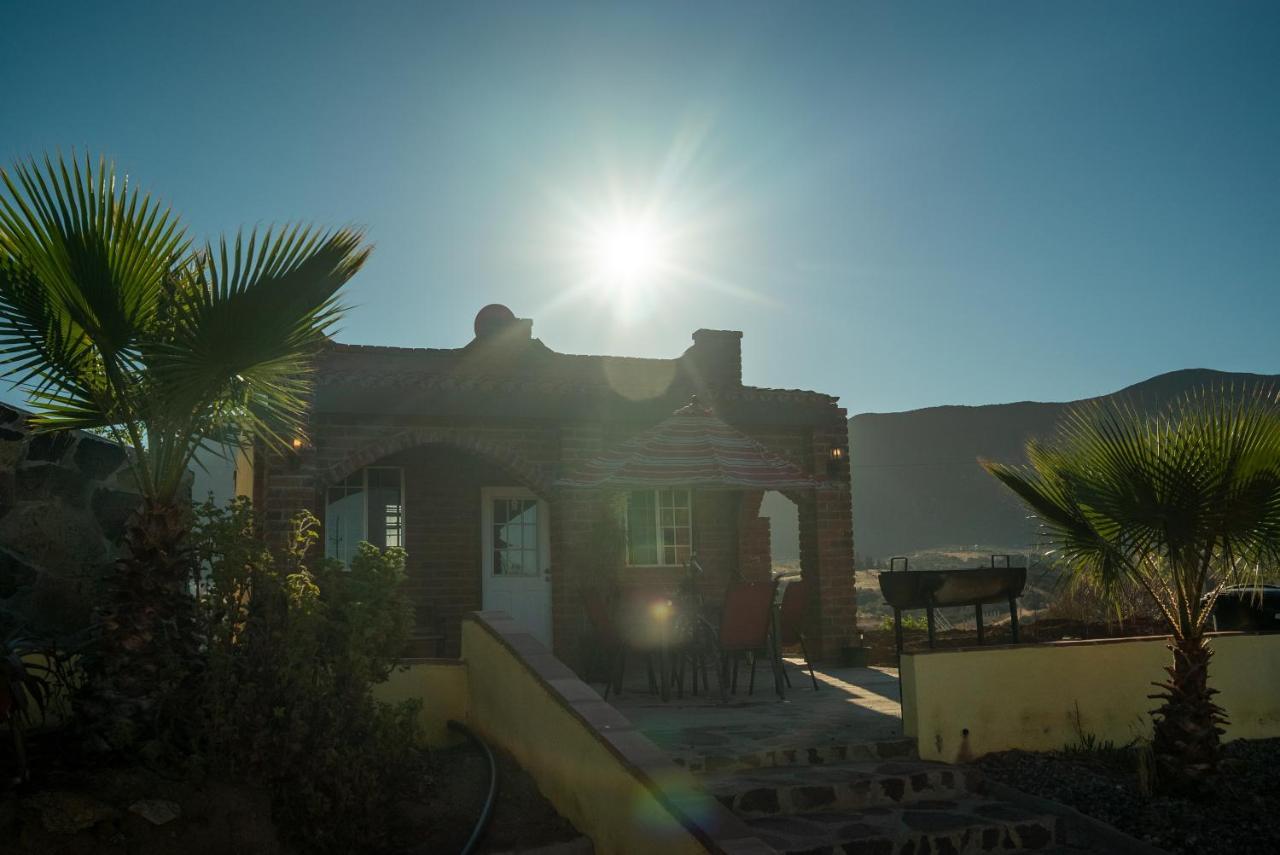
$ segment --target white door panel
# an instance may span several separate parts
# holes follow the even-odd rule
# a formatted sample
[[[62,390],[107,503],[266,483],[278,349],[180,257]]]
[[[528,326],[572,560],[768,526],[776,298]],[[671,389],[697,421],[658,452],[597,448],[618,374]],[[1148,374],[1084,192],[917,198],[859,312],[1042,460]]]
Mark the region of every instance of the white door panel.
[[[549,557],[549,512],[547,504],[524,487],[482,488],[482,537],[483,607],[487,610],[499,609],[505,611],[529,632],[549,647],[551,643],[551,587]]]

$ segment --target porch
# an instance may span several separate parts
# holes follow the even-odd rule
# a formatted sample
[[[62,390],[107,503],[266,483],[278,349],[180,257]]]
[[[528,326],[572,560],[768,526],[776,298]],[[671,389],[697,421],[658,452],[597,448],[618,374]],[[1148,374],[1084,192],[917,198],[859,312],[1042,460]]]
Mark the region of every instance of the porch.
[[[781,701],[766,681],[758,681],[754,694],[748,694],[745,683],[722,704],[714,691],[664,701],[650,690],[644,668],[635,668],[620,694],[611,694],[609,701],[642,733],[679,764],[693,772],[712,772],[725,769],[819,764],[881,759],[909,754],[912,743],[903,733],[897,669],[884,667],[814,667],[819,687],[815,692],[803,659],[786,657],[782,663],[792,686]]]

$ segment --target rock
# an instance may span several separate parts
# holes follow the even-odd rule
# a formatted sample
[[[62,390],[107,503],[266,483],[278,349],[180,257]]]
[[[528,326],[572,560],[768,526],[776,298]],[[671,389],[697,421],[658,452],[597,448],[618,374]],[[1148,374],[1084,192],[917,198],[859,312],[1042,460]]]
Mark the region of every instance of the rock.
[[[129,806],[129,811],[142,817],[154,825],[161,826],[178,819],[181,815],[181,807],[175,802],[162,799],[142,799]]]
[[[111,557],[110,546],[103,538],[96,521],[86,512],[52,500],[19,503],[0,519],[0,542],[25,565],[38,571],[22,599],[23,620],[35,631],[54,633],[77,629],[85,624],[92,610],[92,580],[101,574]],[[18,577],[27,575],[19,568]]]
[[[124,464],[127,457],[125,450],[119,445],[87,435],[77,445],[73,457],[75,464],[81,473],[88,478],[99,481],[104,480]]]
[[[27,447],[27,461],[45,461],[56,462],[61,461],[70,447],[75,444],[76,438],[74,434],[65,432],[35,434],[30,440]]]
[[[45,829],[54,833],[72,835],[84,830],[91,829],[101,821],[113,819],[117,814],[114,809],[88,796],[79,793],[59,791],[45,791],[37,794],[26,801],[26,806],[38,811]]]
[[[12,596],[20,589],[32,586],[40,571],[33,565],[17,554],[0,546],[0,599],[6,599]]]
[[[141,497],[136,493],[103,487],[95,491],[91,501],[91,509],[105,538],[112,543],[118,543],[124,535],[125,525],[129,517],[141,505]]]
[[[15,494],[25,501],[36,499],[53,499],[75,506],[83,505],[88,486],[84,478],[76,472],[54,463],[44,462],[24,465],[16,470]]]
[[[25,446],[21,440],[24,436],[8,429],[0,429],[0,467],[7,468],[12,468],[22,456]]]
[[[97,523],[87,512],[54,500],[21,501],[0,520],[0,543],[27,558],[30,562],[48,572],[62,576],[81,576],[86,567],[99,567],[109,559],[109,546],[104,539]]]
[[[0,424],[24,429],[26,424],[27,414],[10,406],[4,404],[0,404]]]

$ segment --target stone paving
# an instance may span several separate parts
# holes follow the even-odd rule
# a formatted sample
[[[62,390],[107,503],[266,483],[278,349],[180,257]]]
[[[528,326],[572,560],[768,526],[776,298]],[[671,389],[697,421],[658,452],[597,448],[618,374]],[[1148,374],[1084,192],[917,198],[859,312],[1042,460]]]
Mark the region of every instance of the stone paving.
[[[817,671],[820,688],[816,692],[800,660],[785,660],[792,686],[781,701],[773,691],[771,675],[761,666],[753,695],[747,695],[745,675],[740,677],[738,694],[730,694],[728,704],[721,704],[714,692],[690,695],[664,702],[648,690],[643,665],[631,666],[625,691],[609,699],[646,736],[693,772],[740,767],[803,764],[897,756],[905,752],[896,668],[822,668]]]
[[[609,698],[640,731],[693,773],[703,789],[742,819],[760,840],[779,853],[842,853],[846,855],[941,855],[948,853],[1064,851],[1061,820],[983,795],[980,778],[973,770],[916,760],[914,741],[902,736],[897,670],[886,668],[819,669],[817,692],[797,659],[786,663],[792,686],[781,701],[773,691],[771,675],[761,668],[754,695],[746,695],[746,682],[740,679],[739,692],[722,705],[715,693],[663,701],[649,691],[643,666],[634,668],[624,692]]]

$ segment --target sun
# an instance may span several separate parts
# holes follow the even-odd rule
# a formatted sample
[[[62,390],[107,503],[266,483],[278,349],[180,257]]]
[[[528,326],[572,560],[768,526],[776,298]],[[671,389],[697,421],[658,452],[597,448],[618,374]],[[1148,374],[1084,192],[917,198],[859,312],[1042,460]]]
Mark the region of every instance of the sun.
[[[641,220],[618,219],[593,230],[587,242],[587,256],[594,275],[603,286],[633,288],[639,286],[652,285],[669,263],[669,245],[661,231],[652,224]]]

